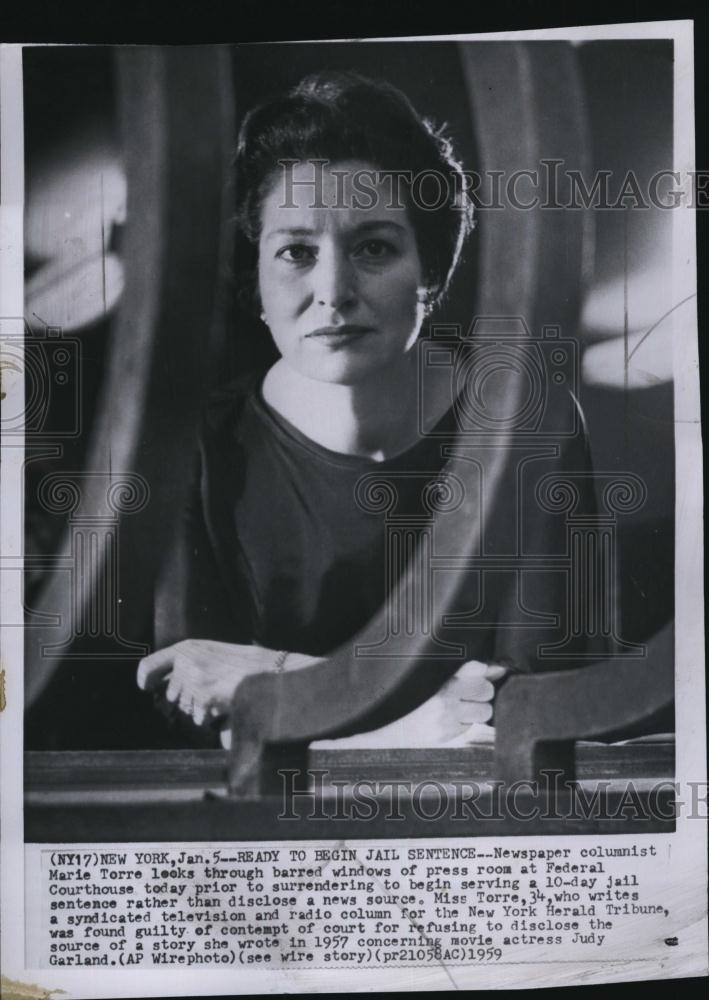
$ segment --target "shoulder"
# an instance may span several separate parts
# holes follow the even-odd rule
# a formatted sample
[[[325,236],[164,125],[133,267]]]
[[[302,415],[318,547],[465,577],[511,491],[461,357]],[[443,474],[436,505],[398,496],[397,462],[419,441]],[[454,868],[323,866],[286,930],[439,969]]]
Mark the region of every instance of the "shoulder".
[[[262,377],[262,372],[249,372],[213,391],[208,398],[204,407],[199,431],[197,452],[200,469],[199,475],[203,483],[215,477],[221,482],[225,477],[238,477],[243,466],[250,436],[245,427],[245,414],[249,402],[257,391]]]
[[[224,505],[231,503],[243,487],[245,471],[249,468],[248,454],[252,437],[244,418],[249,402],[257,391],[262,377],[261,372],[250,372],[218,388],[209,395],[203,410],[197,441],[195,478],[196,488],[201,498],[200,502],[210,523],[221,524],[216,534],[222,537],[228,512]]]
[[[235,429],[238,425],[247,402],[254,396],[263,377],[263,372],[249,372],[212,392],[208,398],[204,409],[202,425],[202,437],[214,437]]]

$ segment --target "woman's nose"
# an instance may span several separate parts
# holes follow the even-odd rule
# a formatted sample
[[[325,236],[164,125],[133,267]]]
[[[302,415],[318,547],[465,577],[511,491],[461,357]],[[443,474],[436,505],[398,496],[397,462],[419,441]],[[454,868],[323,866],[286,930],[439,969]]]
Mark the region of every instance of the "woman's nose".
[[[339,309],[353,302],[356,297],[356,281],[353,267],[347,255],[343,253],[322,254],[319,259],[314,274],[315,283],[314,290],[314,296],[319,305],[323,305],[330,308]]]

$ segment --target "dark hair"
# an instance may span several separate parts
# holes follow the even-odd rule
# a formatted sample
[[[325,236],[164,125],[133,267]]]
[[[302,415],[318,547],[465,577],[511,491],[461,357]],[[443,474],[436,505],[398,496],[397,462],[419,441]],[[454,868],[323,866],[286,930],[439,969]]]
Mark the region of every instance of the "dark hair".
[[[419,116],[406,96],[391,84],[373,81],[353,73],[318,73],[305,78],[287,94],[257,106],[246,115],[239,133],[235,160],[236,224],[254,248],[260,235],[262,201],[281,161],[330,160],[364,160],[384,171],[407,171],[400,184],[415,231],[426,283],[431,290],[430,304],[439,300],[446,291],[458,261],[464,239],[472,228],[472,204],[466,193],[461,165],[455,159],[450,141],[429,121]],[[412,186],[407,180],[418,178],[418,197],[412,197]],[[255,256],[252,248],[252,268],[255,273]]]

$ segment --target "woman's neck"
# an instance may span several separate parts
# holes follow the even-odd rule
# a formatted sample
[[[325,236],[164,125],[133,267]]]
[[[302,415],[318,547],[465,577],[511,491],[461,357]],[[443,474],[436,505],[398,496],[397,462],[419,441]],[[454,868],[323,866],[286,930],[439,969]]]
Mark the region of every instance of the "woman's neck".
[[[378,462],[403,452],[417,441],[419,430],[416,356],[412,351],[397,367],[378,372],[370,378],[354,385],[344,385],[314,380],[303,375],[280,359],[267,373],[263,386],[263,397],[268,404],[310,439],[334,452],[365,457]]]

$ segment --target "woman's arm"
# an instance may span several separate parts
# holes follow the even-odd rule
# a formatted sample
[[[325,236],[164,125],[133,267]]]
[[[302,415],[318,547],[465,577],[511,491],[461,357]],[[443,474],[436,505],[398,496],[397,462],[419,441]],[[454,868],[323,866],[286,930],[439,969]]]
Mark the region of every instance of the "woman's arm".
[[[297,670],[320,662],[321,658],[290,652],[272,650],[257,646],[191,639],[183,641],[152,654],[141,661],[138,672],[138,685],[145,690],[155,690],[166,684],[165,697],[198,725],[212,724],[227,719],[230,705],[240,683],[246,676],[267,671]],[[491,718],[495,686],[508,674],[505,667],[470,661],[461,666],[454,676],[444,683],[438,692],[412,712],[377,730],[331,741],[323,741],[317,746],[358,747],[432,746],[490,739],[493,731],[486,724]],[[228,745],[229,728],[222,726],[222,744]]]

